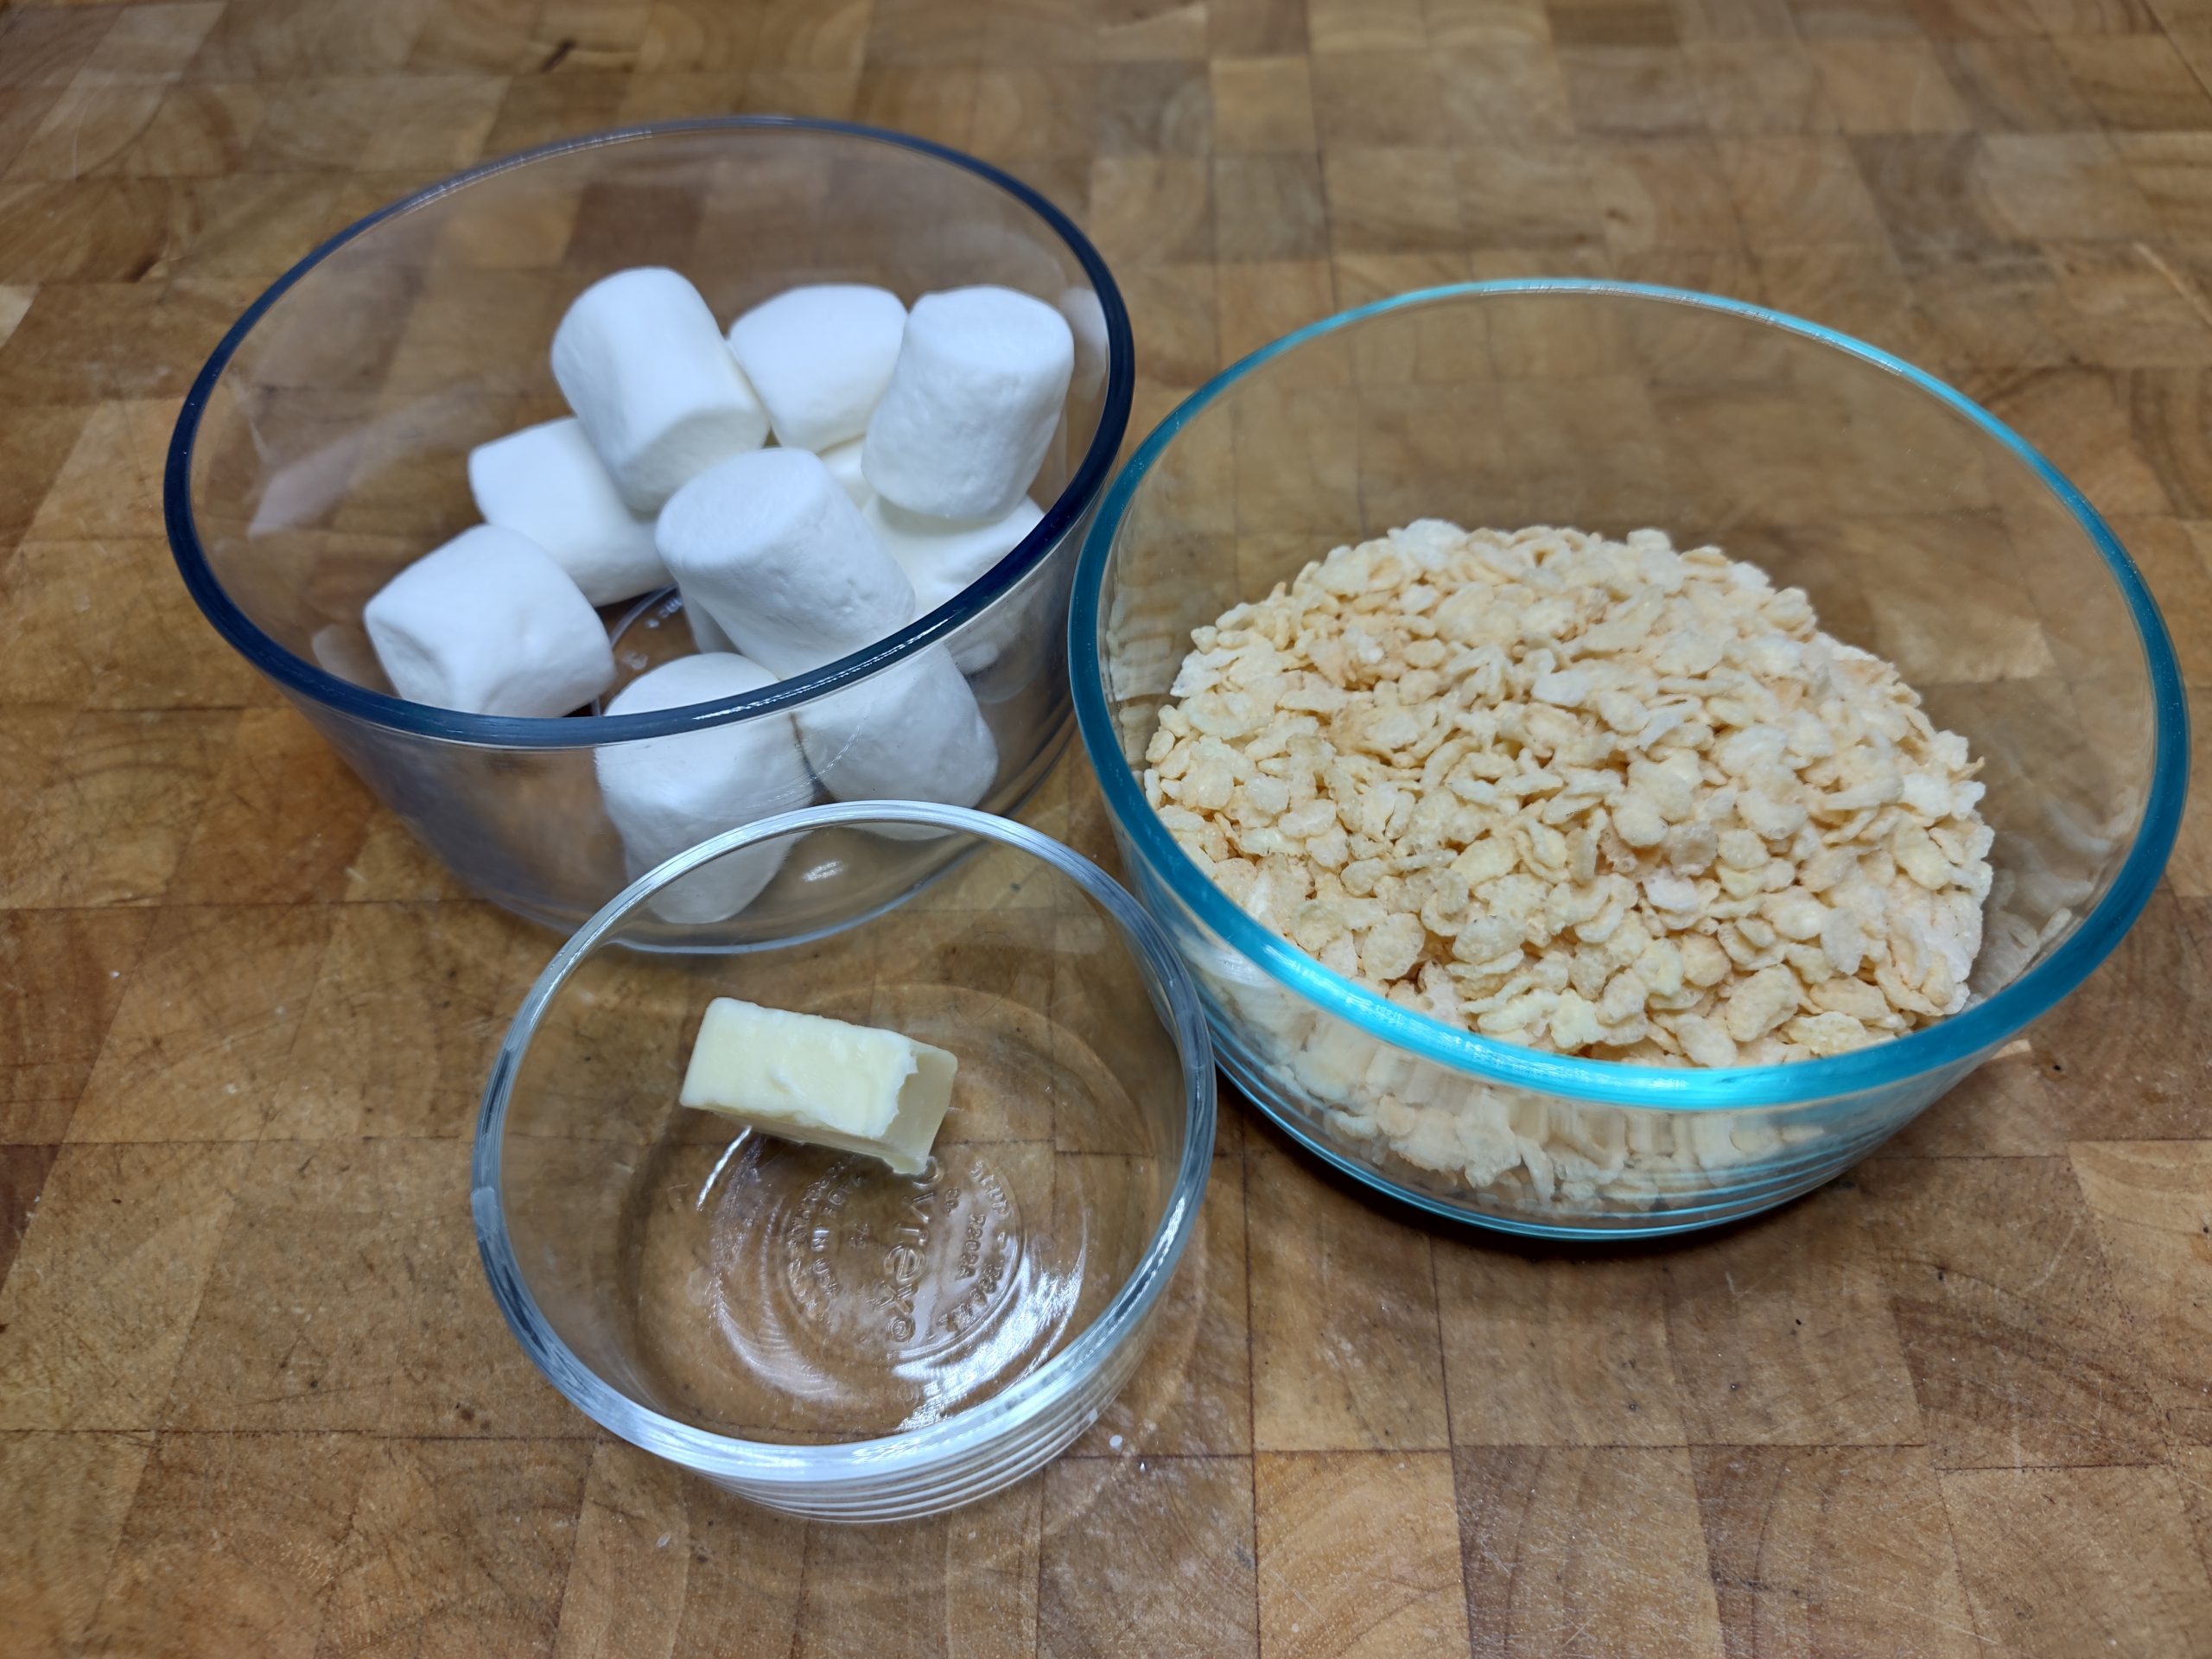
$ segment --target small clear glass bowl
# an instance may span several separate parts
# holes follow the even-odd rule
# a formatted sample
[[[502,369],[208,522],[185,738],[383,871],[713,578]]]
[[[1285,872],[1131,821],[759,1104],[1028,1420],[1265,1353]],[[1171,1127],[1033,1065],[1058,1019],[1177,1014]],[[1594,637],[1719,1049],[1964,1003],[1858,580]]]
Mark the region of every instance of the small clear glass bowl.
[[[689,121],[568,140],[475,168],[369,215],[317,247],[255,301],[220,341],[185,399],[168,449],[164,492],[167,532],[185,583],[213,626],[288,698],[431,851],[479,894],[567,933],[638,875],[601,803],[595,762],[601,752],[669,734],[878,701],[869,681],[925,652],[949,652],[972,688],[998,748],[998,773],[978,806],[1007,813],[1029,797],[1065,747],[1071,724],[1063,624],[1077,543],[1127,428],[1135,360],[1126,308],[1103,259],[1062,213],[1025,185],[985,163],[920,138],[833,122],[754,116]],[[477,520],[464,466],[474,445],[569,411],[549,370],[551,335],[574,296],[614,269],[666,264],[691,277],[721,321],[798,283],[861,282],[889,287],[907,301],[945,287],[996,282],[1060,304],[1077,322],[1077,371],[1033,492],[1042,520],[982,580],[896,633],[810,673],[724,702],[615,717],[517,718],[445,711],[394,697],[360,626],[362,605],[398,571]],[[823,926],[863,893],[893,902],[944,867],[940,842],[848,842],[837,892],[779,876],[720,931],[729,947]],[[622,684],[693,644],[673,589],[603,609]],[[770,810],[797,810],[821,797],[804,776]],[[697,928],[669,927],[663,944],[697,949]]]
[[[595,914],[553,959],[524,1001],[493,1068],[474,1141],[472,1198],[480,1250],[496,1302],[532,1362],[575,1406],[613,1433],[762,1505],[811,1517],[868,1522],[932,1514],[985,1497],[1043,1465],[1086,1427],[1132,1373],[1193,1226],[1208,1176],[1215,1128],[1214,1060],[1193,986],[1161,931],[1127,893],[1081,855],[1022,825],[959,808],[864,802],[808,809],[734,830],[660,866]],[[790,1143],[676,1103],[706,1003],[721,995],[897,1030],[951,1051],[960,1061],[952,1103],[925,1175],[902,1178],[872,1159]],[[928,838],[958,868],[925,896],[850,921],[830,935],[734,954],[629,950],[653,895],[704,867],[830,829],[847,837]]]
[[[1465,284],[1406,295],[1323,321],[1262,349],[1194,393],[1141,444],[1108,493],[1078,563],[1070,632],[1077,715],[1132,887],[1194,969],[1223,1067],[1286,1131],[1354,1178],[1435,1213],[1519,1233],[1568,1237],[1668,1233],[1711,1225],[1777,1205],[1847,1168],[2080,984],[2136,919],[2169,856],[2187,791],[2187,709],[2171,639],[2139,572],[2082,493],[2009,429],[1957,392],[1887,353],[1807,322],[1714,296],[1602,281],[1551,280]],[[1509,530],[1543,524],[1616,535],[1655,526],[1686,550],[1709,541],[1809,594],[1824,630],[1896,662],[1936,724],[1963,734],[1983,762],[1995,878],[1968,1007],[1935,1026],[1834,1058],[1719,1071],[1636,1066],[1517,1048],[1402,1007],[1333,973],[1243,912],[1177,846],[1143,795],[1144,753],[1192,632],[1330,551],[1424,518]]]

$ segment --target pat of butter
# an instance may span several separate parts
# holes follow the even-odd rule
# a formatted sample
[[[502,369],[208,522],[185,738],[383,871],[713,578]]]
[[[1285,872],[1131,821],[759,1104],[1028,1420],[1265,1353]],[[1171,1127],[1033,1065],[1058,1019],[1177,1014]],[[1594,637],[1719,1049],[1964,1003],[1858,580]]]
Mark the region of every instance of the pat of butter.
[[[921,1174],[949,1103],[957,1062],[954,1054],[895,1033],[803,1013],[765,1007],[732,998],[717,998],[708,1005],[679,1096],[681,1105],[718,1112],[785,1138],[874,1156],[901,1174]]]

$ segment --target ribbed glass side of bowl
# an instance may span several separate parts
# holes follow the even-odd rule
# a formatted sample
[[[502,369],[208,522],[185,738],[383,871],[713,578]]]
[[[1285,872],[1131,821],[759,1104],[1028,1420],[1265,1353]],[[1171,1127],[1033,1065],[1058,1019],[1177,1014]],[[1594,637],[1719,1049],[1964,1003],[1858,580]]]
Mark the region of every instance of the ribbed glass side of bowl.
[[[166,479],[168,527],[184,578],[212,623],[307,715],[358,774],[463,882],[486,898],[567,931],[637,875],[600,801],[594,751],[690,727],[788,718],[791,707],[832,699],[923,650],[949,650],[974,690],[998,747],[999,772],[979,807],[1009,811],[1033,790],[1066,742],[1070,721],[1063,624],[1076,547],[1125,426],[1132,372],[1127,313],[1097,254],[1049,203],[995,170],[922,141],[829,123],[734,118],[569,142],[477,169],[363,220],[311,254],[251,307],[209,361],[180,416]],[[620,719],[487,719],[395,700],[360,627],[362,605],[396,572],[476,520],[464,465],[473,445],[569,411],[549,372],[551,334],[574,296],[614,269],[664,264],[691,277],[721,321],[791,285],[822,281],[879,283],[909,300],[945,287],[996,282],[1037,295],[1087,321],[1064,415],[1032,492],[1044,522],[983,582],[893,637],[802,678],[732,702]],[[944,868],[941,843],[918,842],[802,861],[720,932],[726,948],[810,931],[858,899],[892,903]],[[672,596],[660,603],[607,607],[620,684],[692,644]],[[679,944],[674,931],[641,929],[640,946]],[[763,808],[794,810],[817,798],[810,789]],[[824,895],[823,869],[836,865],[837,892]]]
[[[1767,1209],[1834,1178],[1908,1122],[1980,1062],[1980,1055],[1833,1098],[1729,1110],[1688,1110],[1622,1104],[1482,1078],[1380,1038],[1359,1021],[1326,1010],[1253,967],[1140,862],[1126,837],[1122,843],[1135,888],[1190,965],[1213,1033],[1216,1059],[1230,1077],[1302,1144],[1340,1169],[1427,1211],[1535,1236],[1654,1235],[1698,1229]]]
[[[1224,1067],[1290,1132],[1360,1178],[1433,1211],[1518,1231],[1566,1235],[1677,1231],[1768,1207],[1833,1176],[1895,1130],[2081,982],[2139,912],[2171,849],[2186,782],[2186,724],[2178,674],[2163,624],[2125,552],[2078,494],[1994,419],[1906,365],[1821,329],[1710,297],[1611,283],[1476,283],[1391,301],[1318,325],[1249,359],[1191,397],[1142,445],[1104,502],[1077,574],[1071,630],[1077,713],[1135,891],[1175,938],[1198,981]],[[1719,1072],[1634,1067],[1534,1053],[1399,1008],[1329,971],[1243,914],[1173,843],[1142,794],[1146,748],[1192,632],[1331,550],[1426,517],[1509,530],[1542,523],[1617,535],[1652,525],[1687,549],[1710,541],[1808,593],[1826,631],[1897,662],[1936,724],[1963,733],[1981,760],[1997,874],[1968,1010],[1928,1030],[1833,1059]]]
[[[566,933],[642,870],[626,854],[602,804],[597,771],[599,751],[620,746],[594,718],[533,721],[574,735],[567,747],[456,743],[318,700],[286,686],[294,706],[423,843],[473,892],[530,919]],[[1064,754],[1072,731],[1065,645],[1069,584],[1088,512],[1043,550],[1027,574],[975,616],[943,632],[942,643],[963,666],[998,748],[999,774],[978,809],[1015,814]],[[893,906],[941,874],[948,862],[942,842],[854,836],[825,830],[805,844],[741,913],[708,928],[642,919],[629,935],[633,949],[741,950],[822,931],[862,906]],[[687,625],[671,594],[617,635],[618,684],[692,648]],[[871,670],[804,699],[828,716],[839,700],[871,696]],[[764,811],[798,810],[827,797],[813,786],[760,804]],[[787,707],[734,719],[790,718]],[[702,724],[724,724],[701,709]]]
[[[1189,1241],[1211,1164],[1215,1071],[1205,1024],[1187,972],[1143,909],[1087,861],[1021,825],[957,809],[878,804],[816,809],[734,832],[662,867],[601,912],[549,965],[519,1011],[487,1085],[474,1158],[473,1198],[479,1246],[496,1302],[531,1359],[574,1405],[613,1433],[766,1507],[831,1520],[886,1520],[944,1511],[1024,1477],[1072,1441],[1128,1380],[1154,1328],[1162,1291]],[[894,1030],[950,1051],[960,1064],[952,1103],[924,1175],[899,1177],[872,1160],[785,1142],[677,1103],[700,1017],[716,995]],[[828,936],[736,955],[626,949],[652,893],[716,863],[833,831],[860,838],[930,836],[960,868],[908,904],[850,917]]]
[[[887,1456],[876,1466],[849,1465],[841,1472],[810,1472],[797,1464],[774,1473],[747,1473],[702,1453],[694,1439],[668,1434],[635,1414],[615,1412],[598,1421],[626,1440],[762,1508],[807,1519],[868,1525],[938,1516],[978,1502],[1033,1474],[1062,1452],[1088,1429],[1128,1382],[1151,1339],[1160,1313],[1156,1296],[1116,1333],[1119,1340],[1087,1369],[1068,1376],[1064,1386],[1039,1395],[1027,1410],[995,1433],[931,1457]],[[571,1355],[545,1346],[542,1332],[512,1324],[521,1346],[543,1373],[575,1402],[586,1383]],[[512,1271],[487,1268],[494,1294],[505,1306],[514,1294]]]

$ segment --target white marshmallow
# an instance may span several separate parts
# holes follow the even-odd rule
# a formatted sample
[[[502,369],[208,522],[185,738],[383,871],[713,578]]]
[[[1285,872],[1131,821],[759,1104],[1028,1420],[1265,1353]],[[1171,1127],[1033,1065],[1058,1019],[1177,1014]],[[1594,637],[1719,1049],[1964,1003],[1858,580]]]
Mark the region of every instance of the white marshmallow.
[[[683,276],[664,268],[639,268],[614,273],[586,289],[571,305],[556,332],[551,350],[552,372],[625,500],[634,512],[652,513],[686,480],[721,460],[761,446],[769,430],[766,413],[729,351],[704,301]]]
[[[1109,336],[1102,302],[1094,289],[1087,287],[1069,289],[1058,299],[1057,308],[1071,326],[1074,346],[1073,394],[1080,403],[1096,397],[1103,385],[1109,365]]]
[[[528,536],[569,571],[587,599],[595,606],[628,599],[666,585],[669,578],[655,546],[653,521],[631,512],[577,418],[569,417],[533,426],[474,448],[468,455],[467,472],[472,494],[485,522]]]
[[[514,531],[477,525],[410,566],[367,601],[362,620],[379,662],[397,694],[410,701],[468,713],[517,716],[562,716],[599,696],[613,677],[614,665],[605,627],[571,577],[549,554]]]
[[[946,651],[939,645],[830,696],[799,705],[796,712],[800,740],[817,779],[840,799],[916,799],[970,806],[981,799],[996,777],[996,745],[967,683]]]
[[[876,496],[865,477],[862,461],[864,440],[855,439],[818,452],[824,464],[855,505],[863,507]]]
[[[860,514],[819,458],[804,450],[779,447],[726,460],[677,492],[660,516],[657,539],[664,561],[686,594],[705,606],[742,652],[784,678],[799,675],[864,646],[904,626],[913,615],[913,590],[903,570],[877,543]]]
[[[863,461],[868,481],[880,495],[911,512],[950,519],[996,520],[1010,511],[1029,489],[1060,416],[1073,365],[1073,341],[1068,322],[1052,305],[1010,289],[979,286],[925,296],[913,306],[889,388],[869,421]]]
[[[880,288],[851,284],[823,284],[794,288],[747,311],[731,325],[728,346],[766,410],[779,444],[817,451],[861,435],[889,382],[906,325],[906,308],[894,294]]]
[[[737,653],[735,645],[706,607],[686,598],[683,601],[683,613],[690,626],[696,652],[702,653]]]
[[[594,755],[606,809],[621,836],[632,877],[711,836],[760,817],[807,804],[813,799],[812,785],[789,716],[778,714],[664,737],[601,747]],[[702,923],[722,920],[743,910],[775,874],[792,843],[787,839],[726,856],[664,887],[649,903],[656,913],[674,923]],[[642,713],[725,699],[773,684],[775,676],[741,656],[719,653],[677,658],[639,677],[608,702],[607,715]]]
[[[921,518],[876,497],[863,506],[862,516],[879,542],[906,573],[916,594],[916,615],[925,615],[974,583],[1002,560],[1041,519],[1042,512],[1026,497],[1003,518],[978,524]]]

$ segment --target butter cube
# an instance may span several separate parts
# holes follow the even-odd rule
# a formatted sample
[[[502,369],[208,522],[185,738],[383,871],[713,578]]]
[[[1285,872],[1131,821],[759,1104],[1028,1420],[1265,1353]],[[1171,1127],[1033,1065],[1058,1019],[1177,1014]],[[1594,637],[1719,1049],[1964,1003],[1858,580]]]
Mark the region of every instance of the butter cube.
[[[678,1098],[683,1106],[714,1111],[784,1138],[874,1156],[900,1174],[921,1174],[949,1103],[958,1059],[948,1052],[892,1032],[724,997],[713,1000],[704,1014]]]

